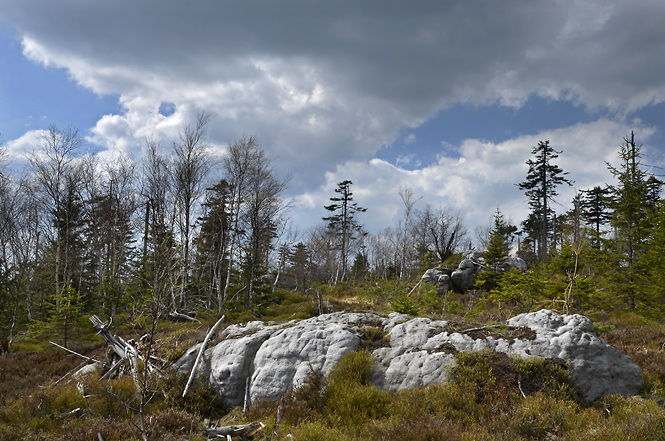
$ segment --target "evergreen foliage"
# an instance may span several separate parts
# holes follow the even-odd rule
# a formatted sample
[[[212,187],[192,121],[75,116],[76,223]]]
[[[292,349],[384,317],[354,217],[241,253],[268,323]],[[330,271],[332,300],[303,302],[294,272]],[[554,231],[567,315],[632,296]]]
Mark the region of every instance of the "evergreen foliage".
[[[353,199],[351,189],[352,181],[347,180],[338,183],[334,191],[340,195],[329,198],[333,203],[324,207],[328,211],[332,213],[331,215],[323,218],[329,229],[339,238],[340,263],[339,263],[341,275],[340,280],[345,280],[348,263],[348,256],[351,243],[357,238],[356,234],[362,234],[362,226],[356,218],[356,214],[366,212],[366,208],[360,207]]]
[[[596,186],[591,189],[583,192],[581,212],[582,216],[586,223],[592,226],[595,233],[594,244],[597,248],[600,245],[601,228],[609,222],[612,216],[610,210],[611,196],[611,190],[607,187]]]
[[[525,161],[529,168],[526,179],[517,186],[524,191],[528,198],[534,219],[530,220],[529,231],[537,225],[537,236],[532,237],[538,244],[538,256],[540,260],[545,260],[548,252],[548,238],[551,232],[553,211],[550,204],[558,194],[556,188],[563,184],[572,185],[572,181],[564,177],[569,173],[563,171],[560,167],[552,163],[561,152],[553,149],[548,141],[539,141],[538,145],[531,151],[535,158]]]
[[[607,163],[608,169],[619,182],[611,187],[613,216],[611,222],[618,235],[608,244],[607,258],[616,264],[614,283],[616,291],[632,310],[637,309],[644,300],[643,295],[645,291],[643,287],[645,266],[642,257],[647,251],[652,225],[653,214],[655,209],[655,201],[658,197],[662,183],[645,170],[641,163],[642,156],[641,149],[635,142],[634,132],[629,137],[625,137],[618,154],[620,162],[619,168]]]
[[[490,232],[487,250],[483,253],[484,265],[481,272],[476,278],[476,286],[487,291],[492,290],[496,288],[502,275],[508,268],[505,262],[510,252],[510,248],[512,241],[512,235],[516,232],[517,228],[509,223],[498,208],[493,217],[492,225]]]

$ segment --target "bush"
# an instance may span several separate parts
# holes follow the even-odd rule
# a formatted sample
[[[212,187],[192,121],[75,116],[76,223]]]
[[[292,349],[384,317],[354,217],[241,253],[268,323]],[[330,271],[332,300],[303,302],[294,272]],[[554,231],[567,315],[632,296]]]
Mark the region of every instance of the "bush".
[[[388,414],[390,409],[391,397],[388,392],[378,390],[370,381],[373,360],[370,353],[363,351],[357,351],[346,354],[332,370],[324,392],[325,408],[333,425],[340,427],[358,427],[370,420],[382,417]]]
[[[405,293],[401,293],[392,297],[389,302],[394,311],[405,314],[416,316],[420,310],[420,306],[418,302],[413,298],[409,296]]]
[[[563,435],[565,429],[576,416],[577,409],[569,403],[537,393],[524,399],[512,419],[513,430],[518,434],[529,439],[541,440],[557,438]]]

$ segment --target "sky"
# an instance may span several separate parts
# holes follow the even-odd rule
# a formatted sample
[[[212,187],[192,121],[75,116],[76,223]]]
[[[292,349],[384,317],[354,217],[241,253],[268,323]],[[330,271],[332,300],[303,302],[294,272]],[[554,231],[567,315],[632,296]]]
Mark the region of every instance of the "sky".
[[[127,153],[140,160],[147,138],[166,144],[201,110],[211,113],[207,136],[213,154],[222,155],[229,142],[255,134],[280,175],[292,177],[286,197],[295,199],[290,212],[294,226],[301,231],[320,224],[337,182],[351,179],[354,200],[368,211],[358,218],[374,235],[403,220],[404,206],[398,193],[405,185],[412,189],[418,204],[461,211],[468,229],[488,224],[497,208],[516,224],[528,215],[527,199],[515,185],[525,179],[532,148],[545,139],[561,153],[557,163],[575,183],[571,188],[560,188],[556,211],[566,211],[576,191],[614,182],[605,162],[616,164],[619,147],[632,130],[656,175],[665,164],[665,3],[661,0],[474,0],[335,0],[249,0],[245,1],[201,0],[194,2],[163,0],[84,2],[77,0],[0,0],[0,134],[14,170],[24,166],[26,155],[40,146],[40,133],[51,125],[77,128],[84,135],[89,149],[105,159]]]

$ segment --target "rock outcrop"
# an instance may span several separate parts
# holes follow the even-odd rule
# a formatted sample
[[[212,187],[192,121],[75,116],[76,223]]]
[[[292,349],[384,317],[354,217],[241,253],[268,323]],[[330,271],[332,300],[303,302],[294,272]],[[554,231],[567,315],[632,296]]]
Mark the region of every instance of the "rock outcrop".
[[[448,268],[437,268],[429,269],[422,275],[422,280],[431,284],[438,285],[440,294],[444,294],[447,291],[451,290],[464,295],[474,285],[476,275],[483,270],[485,263],[482,252],[474,250],[467,250],[463,255],[463,259],[456,269],[452,270]],[[514,268],[523,271],[527,270],[526,262],[521,258],[514,256],[510,256],[505,258],[505,263],[508,268]]]
[[[243,325],[231,325],[220,334],[221,341],[205,352],[204,362],[199,365],[198,374],[211,383],[228,406],[241,405],[247,395],[250,400],[275,399],[303,382],[313,371],[327,375],[343,355],[358,348],[370,329],[385,334],[385,344],[372,352],[376,362],[372,380],[380,388],[391,390],[419,387],[447,381],[448,367],[455,363],[453,354],[458,351],[480,351],[486,349],[524,357],[559,358],[565,360],[577,384],[584,392],[586,400],[593,401],[605,394],[635,395],[642,386],[642,372],[629,357],[622,354],[595,335],[591,321],[580,315],[559,315],[547,309],[517,316],[508,321],[510,335],[470,330],[455,330],[447,321],[410,317],[396,312],[385,317],[369,313],[333,313],[305,320],[276,324],[253,322]],[[195,345],[175,364],[180,373],[189,373],[198,349]]]

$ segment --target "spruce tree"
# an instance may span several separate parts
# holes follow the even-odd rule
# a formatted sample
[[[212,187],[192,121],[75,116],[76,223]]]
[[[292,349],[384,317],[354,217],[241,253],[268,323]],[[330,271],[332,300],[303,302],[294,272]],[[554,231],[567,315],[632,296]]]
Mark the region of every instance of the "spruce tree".
[[[355,217],[357,213],[365,212],[366,208],[360,207],[353,199],[351,189],[352,181],[347,180],[338,183],[335,192],[340,195],[329,199],[334,203],[324,207],[327,211],[333,213],[329,216],[322,219],[328,223],[328,228],[340,239],[339,248],[341,256],[340,262],[341,272],[341,280],[345,280],[348,263],[348,256],[350,244],[356,237],[355,234],[361,232],[362,227],[358,222]]]
[[[516,232],[516,227],[510,224],[505,218],[498,208],[493,217],[493,224],[490,233],[489,241],[487,249],[483,255],[486,268],[494,272],[502,272],[505,268],[505,261],[509,254],[512,241],[512,235]]]
[[[488,291],[496,288],[502,275],[508,267],[506,260],[510,252],[510,248],[512,241],[512,235],[516,232],[517,228],[509,223],[498,208],[493,217],[492,225],[486,251],[483,253],[484,265],[483,269],[476,279],[476,285]]]
[[[607,224],[611,218],[611,213],[609,209],[610,203],[610,189],[607,187],[596,186],[591,189],[583,192],[581,208],[581,215],[585,222],[593,227],[595,232],[595,237],[593,243],[595,247],[599,247],[600,243],[600,235],[601,227]]]
[[[644,269],[640,262],[642,255],[646,252],[646,248],[651,232],[653,214],[662,183],[654,177],[649,175],[641,163],[642,154],[641,149],[635,142],[634,132],[629,137],[625,137],[618,154],[621,164],[617,167],[607,164],[610,171],[617,180],[617,184],[610,187],[613,213],[611,221],[616,233],[616,237],[610,244],[610,255],[615,264],[616,270],[613,286],[627,302],[631,310],[636,310],[642,291],[642,284],[644,277]]]
[[[548,237],[551,231],[551,219],[554,213],[550,204],[558,194],[556,190],[561,184],[572,185],[573,182],[565,177],[568,173],[563,171],[560,167],[552,163],[561,152],[555,150],[549,145],[549,141],[539,141],[538,145],[531,151],[535,158],[526,161],[529,170],[525,181],[517,184],[520,189],[524,191],[529,200],[529,204],[538,221],[538,256],[540,260],[545,260],[548,252]]]
[[[199,286],[210,295],[214,292],[217,302],[218,312],[220,312],[224,301],[224,285],[227,272],[231,216],[231,195],[232,191],[227,181],[223,179],[218,183],[207,189],[206,199],[203,204],[204,214],[199,220],[201,225],[199,234],[194,242],[197,248],[197,263],[200,273]]]
[[[663,295],[663,288],[665,285],[665,257],[665,204],[661,201],[653,215],[653,226],[651,230],[649,246],[645,254],[642,258],[646,281],[648,282],[640,299],[641,307],[643,311],[660,315],[665,311],[665,298]]]

